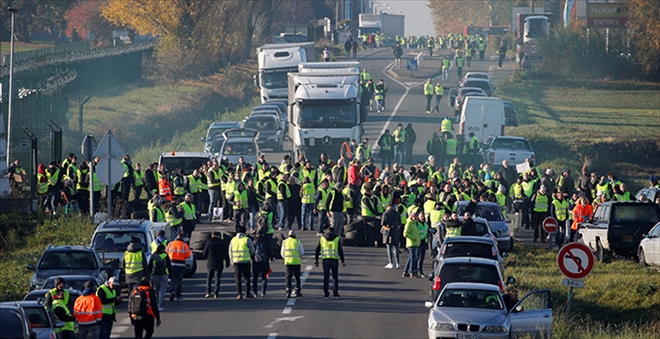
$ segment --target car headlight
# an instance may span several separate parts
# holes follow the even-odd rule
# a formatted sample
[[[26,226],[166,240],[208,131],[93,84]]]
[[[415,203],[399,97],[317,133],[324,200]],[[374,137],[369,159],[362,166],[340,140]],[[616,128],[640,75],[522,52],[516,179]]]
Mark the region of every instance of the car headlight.
[[[30,280],[32,280],[32,285],[36,287],[37,288],[41,288],[45,282],[46,280],[46,279],[34,277]]]
[[[434,322],[432,325],[432,329],[440,331],[451,331],[455,330],[454,325],[450,323],[442,323]]]
[[[507,327],[505,326],[492,326],[488,325],[490,326],[484,326],[482,330],[483,332],[500,333],[506,333],[507,331]]]

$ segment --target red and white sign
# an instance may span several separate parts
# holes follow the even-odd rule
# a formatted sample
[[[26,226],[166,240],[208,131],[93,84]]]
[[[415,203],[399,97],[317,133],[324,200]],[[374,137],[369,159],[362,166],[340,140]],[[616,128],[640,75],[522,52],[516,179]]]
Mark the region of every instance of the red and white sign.
[[[587,276],[593,270],[594,264],[594,257],[589,247],[581,243],[569,243],[560,249],[557,259],[557,263],[560,271],[566,276],[573,279],[581,279]]]
[[[532,55],[536,55],[539,53],[540,49],[539,45],[535,43],[530,43],[528,46],[528,54]]]
[[[545,231],[549,233],[555,233],[558,227],[558,223],[556,219],[552,217],[548,217],[543,220],[542,225]]]

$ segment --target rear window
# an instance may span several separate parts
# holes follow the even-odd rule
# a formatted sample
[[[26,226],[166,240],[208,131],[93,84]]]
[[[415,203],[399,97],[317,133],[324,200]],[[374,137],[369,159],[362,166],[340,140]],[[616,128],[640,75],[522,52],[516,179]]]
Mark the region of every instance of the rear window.
[[[475,87],[483,89],[486,91],[490,90],[490,85],[488,82],[484,81],[467,81],[464,83],[464,87]]]
[[[225,149],[223,153],[225,155],[255,155],[256,151],[255,144],[253,143],[237,142],[226,143]]]
[[[38,266],[39,269],[75,269],[94,270],[98,268],[98,266],[93,252],[87,251],[73,251],[69,252],[57,251],[47,251],[44,255]]]
[[[493,148],[501,148],[506,149],[523,150],[530,151],[531,149],[528,142],[526,140],[520,139],[497,138],[493,142],[491,146]]]
[[[24,311],[30,324],[32,328],[50,328],[51,326],[48,316],[44,307],[24,307]]]
[[[171,173],[178,169],[183,169],[186,174],[191,174],[194,169],[198,169],[209,161],[209,157],[188,157],[176,156],[174,157],[161,157],[160,164],[163,164],[167,170]]]
[[[207,134],[207,141],[212,141],[217,138],[223,138],[223,134],[226,130],[235,128],[239,128],[241,126],[224,126],[226,127],[221,127],[209,129],[208,133]]]
[[[479,222],[474,221],[474,227],[466,227],[464,222],[461,231],[461,235],[464,236],[483,236],[489,234],[489,229],[487,225]]]
[[[660,220],[660,213],[657,205],[653,204],[623,204],[619,205],[613,205],[615,206],[611,220],[612,223],[654,223]]]
[[[269,118],[265,119],[261,118],[257,118],[255,119],[248,119],[248,120],[245,125],[245,128],[251,128],[257,130],[274,130],[278,128],[278,125],[275,119],[276,118]]]
[[[466,256],[497,260],[497,253],[492,245],[470,242],[464,243],[448,243],[443,245],[442,254],[444,258],[461,257],[466,257]]]
[[[28,336],[25,332],[25,326],[19,312],[15,310],[11,309],[0,309],[0,319],[2,319],[2,331],[0,331],[0,339],[22,339]]]
[[[489,221],[503,221],[504,217],[501,210],[498,206],[493,206],[477,205],[477,211],[474,216],[476,217],[483,218]],[[465,205],[463,205],[458,208],[457,214],[464,214],[465,210]]]
[[[487,265],[462,263],[443,264],[440,273],[441,281],[443,285],[454,282],[470,282],[491,284],[494,285],[498,285],[499,279],[498,269],[496,265]]]
[[[140,232],[134,232],[118,231],[116,232],[100,232],[95,234],[92,246],[99,252],[125,252],[130,241],[133,236],[138,238],[143,249],[146,249],[146,239],[144,233]]]

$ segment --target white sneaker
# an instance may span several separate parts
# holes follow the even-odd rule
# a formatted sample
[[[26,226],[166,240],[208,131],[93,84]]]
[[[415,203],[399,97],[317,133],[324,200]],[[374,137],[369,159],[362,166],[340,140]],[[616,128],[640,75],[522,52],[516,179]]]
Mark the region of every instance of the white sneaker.
[[[400,264],[396,264],[395,268],[396,266],[396,269],[400,269],[401,268]]]
[[[389,263],[383,267],[387,268],[385,269],[390,269],[394,268],[394,267],[392,263]]]

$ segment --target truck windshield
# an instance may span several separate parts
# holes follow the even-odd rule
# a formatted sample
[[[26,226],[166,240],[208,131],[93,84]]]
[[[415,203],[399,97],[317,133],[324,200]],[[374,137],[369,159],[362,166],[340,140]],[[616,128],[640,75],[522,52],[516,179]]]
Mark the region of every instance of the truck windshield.
[[[527,24],[525,27],[526,33],[526,37],[535,39],[548,37],[548,25],[546,19],[528,19]]]
[[[261,86],[268,89],[286,88],[288,85],[288,78],[287,73],[291,72],[298,73],[298,67],[297,67],[285,68],[269,69],[265,69],[261,71]]]
[[[346,101],[338,102],[335,101],[331,102],[307,102],[303,103],[298,106],[299,113],[298,122],[302,128],[350,128],[357,125],[357,118],[356,105],[354,102]]]

